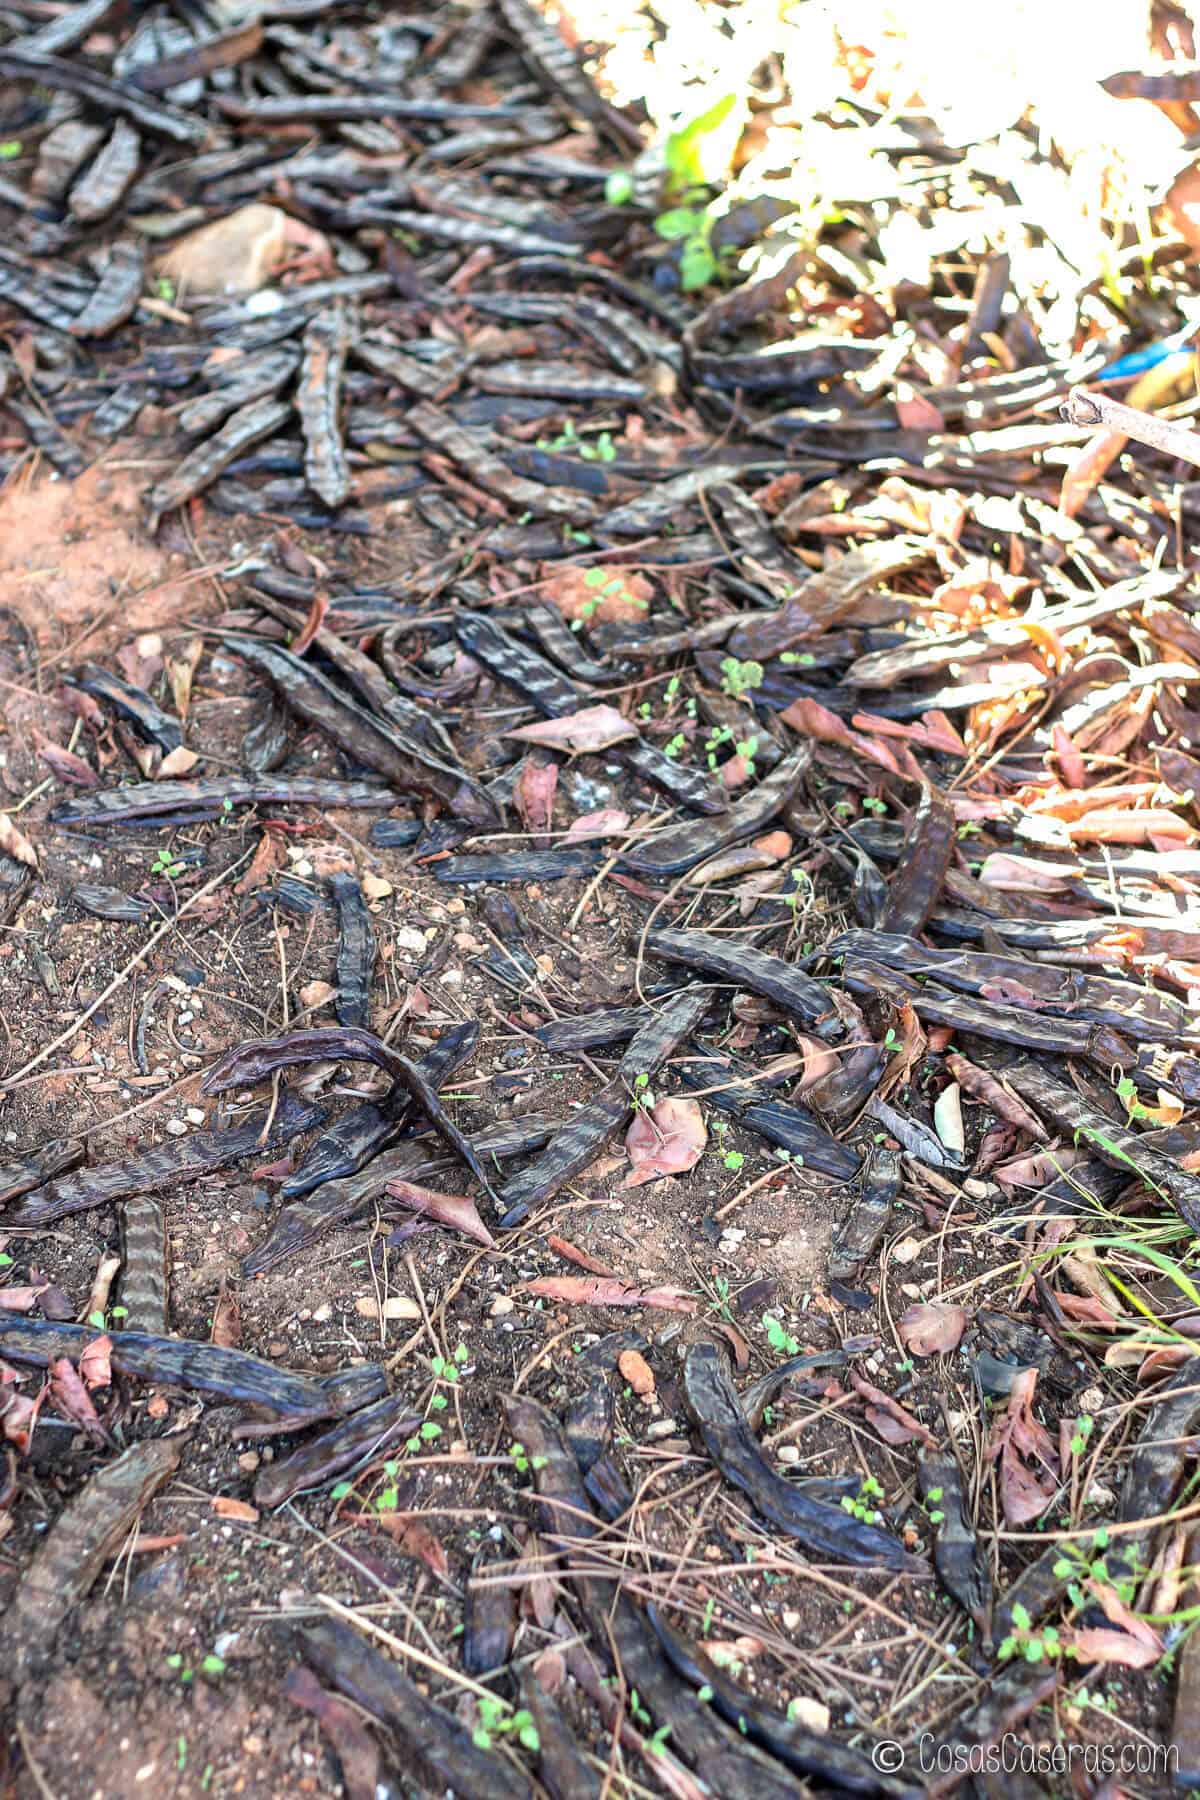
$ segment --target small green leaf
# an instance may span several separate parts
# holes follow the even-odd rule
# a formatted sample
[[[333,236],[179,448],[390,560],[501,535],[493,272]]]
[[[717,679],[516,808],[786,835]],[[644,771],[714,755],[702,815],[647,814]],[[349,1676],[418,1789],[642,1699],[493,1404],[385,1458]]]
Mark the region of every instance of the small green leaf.
[[[613,170],[607,176],[605,184],[605,198],[608,204],[618,206],[625,204],[633,197],[633,180],[628,170]]]
[[[694,236],[686,242],[680,261],[680,286],[685,293],[693,292],[704,287],[712,280],[717,268],[716,258],[707,240],[700,236]]]
[[[589,588],[603,587],[608,579],[608,574],[606,570],[598,568],[591,568],[585,572],[583,577],[584,585]]]
[[[668,241],[678,240],[691,237],[703,223],[703,214],[691,208],[674,208],[661,214],[654,220],[654,229],[659,236]]]
[[[218,1676],[224,1673],[226,1666],[224,1659],[214,1653],[210,1653],[204,1657],[200,1666],[202,1673],[208,1676]]]
[[[20,140],[7,140],[0,143],[0,160],[12,160],[21,155],[23,146]]]
[[[332,1489],[330,1497],[335,1501],[339,1501],[349,1495],[353,1490],[353,1483],[346,1481],[337,1483]]]

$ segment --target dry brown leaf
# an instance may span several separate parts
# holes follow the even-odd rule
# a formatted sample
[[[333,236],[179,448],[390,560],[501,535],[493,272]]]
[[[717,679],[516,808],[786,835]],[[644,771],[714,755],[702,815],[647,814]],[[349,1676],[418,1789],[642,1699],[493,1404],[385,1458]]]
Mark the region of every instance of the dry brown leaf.
[[[314,980],[301,987],[298,991],[298,996],[303,1007],[308,1011],[314,1011],[331,1004],[337,993],[337,989],[326,981]]]
[[[916,1303],[907,1309],[898,1322],[898,1334],[905,1348],[918,1357],[947,1353],[957,1348],[967,1327],[968,1315],[962,1307],[945,1302]]]
[[[223,1518],[248,1523],[256,1523],[260,1517],[260,1513],[253,1505],[231,1496],[218,1495],[213,1497],[211,1507],[214,1513]]]
[[[33,869],[38,868],[38,857],[35,848],[26,836],[18,828],[7,813],[0,812],[0,850],[19,862]]]
[[[235,885],[234,891],[240,895],[252,892],[266,882],[275,868],[283,866],[286,859],[281,842],[273,833],[263,831],[246,872]]]
[[[668,1287],[640,1289],[615,1278],[546,1277],[522,1284],[522,1290],[536,1296],[569,1304],[586,1304],[609,1307],[636,1307],[645,1306],[691,1314],[697,1312],[697,1302],[680,1289]]]
[[[624,835],[628,831],[631,815],[617,808],[605,808],[577,817],[568,828],[565,841],[569,842]]]
[[[188,774],[196,765],[199,760],[198,754],[185,746],[180,745],[165,755],[158,769],[158,775],[163,778],[174,778]]]
[[[223,1286],[214,1309],[210,1337],[212,1343],[223,1348],[236,1349],[241,1342],[241,1317],[236,1295]]]
[[[556,568],[552,565],[543,565],[542,573],[548,578],[541,589],[543,598],[558,608],[568,620],[628,623],[644,619],[654,595],[654,589],[644,576],[624,570],[615,570],[603,584],[597,585],[588,578],[591,571],[581,567]]]
[[[856,1374],[850,1374],[851,1386],[867,1401],[866,1418],[885,1442],[896,1446],[920,1440],[932,1449],[937,1441],[928,1429],[894,1398]]]
[[[111,1363],[112,1341],[108,1334],[103,1334],[86,1345],[80,1354],[78,1361],[80,1376],[89,1390],[111,1386]]]
[[[647,1111],[639,1107],[626,1136],[626,1148],[633,1166],[622,1185],[627,1188],[640,1185],[661,1175],[679,1174],[693,1168],[702,1155],[707,1143],[707,1132],[699,1102],[687,1097],[669,1095]]]
[[[56,744],[42,732],[34,728],[31,734],[40,757],[60,780],[85,788],[92,788],[98,785],[99,777],[89,764],[73,752]]]
[[[400,1548],[430,1569],[435,1575],[444,1580],[449,1578],[449,1567],[445,1549],[427,1525],[407,1514],[383,1512],[374,1516]]]
[[[599,704],[569,715],[544,720],[510,731],[506,735],[517,740],[534,743],[573,754],[596,752],[638,736],[636,727],[614,707],[606,704]]]
[[[558,765],[551,762],[539,762],[530,757],[523,762],[514,790],[514,802],[527,830],[535,833],[546,832],[551,828],[554,802],[558,779]]]
[[[397,1178],[387,1184],[387,1193],[408,1209],[429,1218],[435,1223],[461,1232],[488,1248],[494,1248],[494,1239],[480,1218],[473,1200],[466,1196],[443,1194]]]
[[[1152,1646],[1138,1641],[1124,1632],[1099,1628],[1082,1628],[1062,1633],[1064,1646],[1070,1645],[1082,1663],[1114,1664],[1134,1668],[1150,1667],[1159,1660],[1163,1653],[1162,1645]]]
[[[54,1405],[61,1414],[98,1442],[107,1441],[107,1435],[84,1383],[74,1365],[67,1356],[50,1361],[48,1368],[49,1392]]]
[[[37,1286],[12,1286],[0,1288],[0,1309],[17,1312],[29,1312],[37,1302],[40,1295],[46,1291],[47,1283]]]
[[[987,1448],[988,1458],[999,1461],[999,1486],[1005,1519],[1014,1528],[1038,1518],[1053,1500],[1058,1488],[1058,1460],[1053,1440],[1032,1412],[1038,1370],[1031,1367],[1015,1376],[1005,1413],[995,1420]]]
[[[610,1268],[576,1245],[556,1234],[547,1234],[546,1240],[547,1246],[565,1259],[597,1275],[608,1278],[619,1279]]]

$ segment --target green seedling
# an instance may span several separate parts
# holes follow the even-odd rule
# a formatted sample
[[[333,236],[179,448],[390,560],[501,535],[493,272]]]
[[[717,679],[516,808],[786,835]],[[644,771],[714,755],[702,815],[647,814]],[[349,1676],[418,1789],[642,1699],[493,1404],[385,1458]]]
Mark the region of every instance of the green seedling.
[[[841,1508],[862,1523],[871,1524],[879,1522],[881,1516],[874,1502],[884,1497],[884,1490],[875,1478],[868,1475],[861,1482],[858,1495],[854,1497],[846,1496],[841,1499]]]
[[[763,1315],[761,1321],[770,1348],[779,1356],[792,1357],[799,1353],[799,1344],[797,1339],[787,1332],[779,1320],[769,1313]]]
[[[724,692],[734,698],[739,698],[746,693],[761,687],[764,679],[764,670],[762,664],[752,660],[743,661],[731,656],[723,659],[721,663],[721,684]]]
[[[514,1737],[527,1751],[536,1752],[540,1749],[540,1738],[530,1712],[524,1708],[513,1712],[504,1701],[492,1696],[480,1695],[477,1702],[479,1721],[472,1734],[474,1742],[479,1749],[489,1750],[497,1737]]]
[[[182,862],[177,862],[171,852],[166,849],[160,849],[157,853],[151,868],[151,874],[159,876],[164,876],[170,880],[174,880],[186,872],[186,864]]]

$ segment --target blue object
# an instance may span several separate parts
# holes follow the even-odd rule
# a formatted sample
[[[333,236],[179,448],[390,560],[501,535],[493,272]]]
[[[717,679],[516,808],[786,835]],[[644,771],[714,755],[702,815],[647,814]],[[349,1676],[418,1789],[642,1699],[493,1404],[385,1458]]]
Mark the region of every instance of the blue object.
[[[1166,338],[1120,358],[1102,371],[1102,379],[1107,381],[1129,379],[1140,375],[1186,347],[1200,329],[1195,323],[1189,323],[1179,331]]]

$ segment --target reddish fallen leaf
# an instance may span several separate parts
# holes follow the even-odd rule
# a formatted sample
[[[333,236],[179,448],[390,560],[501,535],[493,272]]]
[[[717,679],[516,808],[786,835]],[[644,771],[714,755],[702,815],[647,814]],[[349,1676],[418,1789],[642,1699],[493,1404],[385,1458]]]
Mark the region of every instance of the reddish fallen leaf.
[[[687,1097],[667,1096],[648,1111],[638,1108],[624,1142],[633,1166],[622,1185],[627,1188],[640,1185],[661,1175],[679,1174],[693,1168],[702,1155],[707,1143],[707,1132],[699,1102]]]
[[[318,589],[314,594],[307,617],[299,633],[290,647],[293,654],[301,657],[313,641],[325,618],[329,608],[330,598],[327,590]]]
[[[556,1234],[547,1234],[546,1240],[548,1247],[567,1260],[599,1276],[615,1279],[619,1279],[609,1267],[569,1241]]]
[[[920,770],[907,746],[902,744],[895,753],[878,738],[854,732],[836,715],[811,698],[801,698],[778,715],[800,735],[824,743],[841,747],[865,758],[893,774],[903,774],[912,779],[921,780]]]
[[[398,1179],[388,1183],[386,1191],[404,1206],[447,1228],[460,1231],[489,1248],[494,1248],[494,1239],[480,1218],[473,1200],[465,1196],[444,1194]]]
[[[930,1302],[911,1305],[898,1321],[898,1334],[905,1348],[918,1357],[947,1353],[957,1348],[967,1327],[968,1315],[962,1307],[945,1302]]]
[[[1038,1117],[1008,1088],[997,1078],[957,1052],[949,1052],[945,1058],[947,1067],[968,1095],[990,1106],[998,1117],[1026,1132],[1042,1143],[1049,1135]]]
[[[1038,1370],[1031,1367],[1015,1376],[1005,1413],[996,1419],[987,1448],[988,1457],[999,1462],[999,1485],[1001,1500],[1007,1522],[1014,1528],[1038,1518],[1053,1500],[1058,1488],[1058,1460],[1053,1441],[1044,1426],[1036,1419],[1032,1410]]]
[[[568,842],[623,835],[628,831],[630,820],[628,813],[615,808],[605,808],[577,817],[568,828],[565,839]]]
[[[1157,1662],[1163,1653],[1162,1645],[1152,1646],[1140,1642],[1123,1632],[1101,1628],[1083,1628],[1063,1633],[1064,1646],[1072,1647],[1081,1663],[1112,1664],[1135,1668],[1147,1668]]]
[[[729,1344],[733,1355],[735,1368],[738,1373],[744,1373],[750,1366],[750,1348],[747,1340],[734,1324],[726,1321],[713,1321],[714,1328],[724,1336]]]
[[[283,866],[286,860],[286,854],[283,844],[274,833],[263,831],[246,872],[235,886],[234,891],[240,895],[252,892],[265,883],[274,869]]]
[[[62,1357],[51,1361],[48,1370],[50,1397],[59,1412],[95,1440],[101,1442],[107,1441],[107,1435],[79,1373],[68,1358]]]
[[[535,833],[547,831],[551,828],[554,802],[558,778],[558,765],[550,762],[541,763],[527,757],[523,764],[514,791],[514,801],[527,830]]]
[[[167,779],[178,778],[190,773],[199,761],[198,754],[185,746],[181,745],[171,750],[163,759],[157,770],[158,777]]]
[[[691,1314],[697,1312],[697,1302],[680,1289],[666,1287],[640,1289],[615,1278],[545,1277],[522,1284],[522,1290],[539,1297],[569,1304],[586,1304],[610,1307],[636,1307],[645,1306]]]
[[[801,1097],[813,1086],[826,1076],[834,1073],[841,1066],[838,1054],[813,1038],[798,1033],[797,1041],[802,1054],[802,1071],[794,1092],[797,1098]]]
[[[385,1512],[374,1515],[376,1519],[403,1550],[430,1569],[433,1574],[444,1580],[449,1578],[449,1568],[447,1556],[443,1546],[427,1525],[405,1513]]]
[[[106,1333],[88,1343],[80,1354],[78,1361],[79,1373],[86,1387],[91,1390],[110,1386],[112,1380],[111,1363],[112,1341]]]
[[[43,1388],[34,1396],[19,1393],[16,1384],[24,1377],[7,1363],[0,1362],[0,1434],[22,1454],[27,1451],[40,1406],[47,1390]]]
[[[248,1523],[256,1523],[262,1515],[253,1505],[231,1496],[218,1495],[213,1497],[211,1504],[212,1511],[220,1517],[231,1520]]]
[[[30,1311],[45,1291],[45,1285],[41,1286],[13,1286],[0,1288],[0,1309],[19,1312]]]
[[[289,1670],[281,1690],[285,1698],[313,1715],[338,1760],[347,1800],[373,1800],[381,1790],[379,1749],[370,1731],[355,1708],[322,1687],[316,1677],[306,1666],[298,1664]]]
[[[945,427],[944,417],[936,405],[905,382],[899,382],[896,387],[895,404],[897,419],[901,429],[941,434]]]
[[[37,852],[32,844],[17,827],[7,813],[0,812],[0,850],[19,862],[33,869],[38,867]]]
[[[614,706],[600,704],[563,717],[540,721],[511,731],[506,736],[575,754],[600,751],[618,743],[637,737],[637,730]]]
[[[210,1339],[213,1344],[228,1349],[237,1349],[241,1340],[241,1318],[236,1296],[223,1286],[214,1308]]]
[[[851,1385],[868,1403],[866,1410],[867,1420],[887,1443],[897,1446],[920,1440],[931,1448],[936,1447],[936,1440],[930,1431],[894,1398],[856,1374],[850,1374]]]
[[[99,777],[86,761],[73,752],[55,743],[42,732],[35,728],[32,734],[38,754],[58,779],[83,788],[92,788],[98,785]]]

